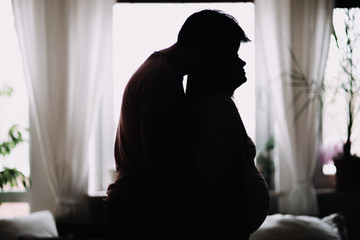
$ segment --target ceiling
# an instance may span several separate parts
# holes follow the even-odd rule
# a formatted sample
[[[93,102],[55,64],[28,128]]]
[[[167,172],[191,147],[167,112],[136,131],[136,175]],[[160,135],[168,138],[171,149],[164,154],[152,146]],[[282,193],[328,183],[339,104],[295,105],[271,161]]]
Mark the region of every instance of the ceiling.
[[[135,0],[131,1],[127,0],[117,0],[117,2],[130,3],[195,3],[214,2],[254,2],[254,0],[235,0],[231,1],[227,0],[184,0],[180,1],[172,0]],[[358,0],[336,0],[336,7],[339,8],[343,8],[360,7],[360,1]]]

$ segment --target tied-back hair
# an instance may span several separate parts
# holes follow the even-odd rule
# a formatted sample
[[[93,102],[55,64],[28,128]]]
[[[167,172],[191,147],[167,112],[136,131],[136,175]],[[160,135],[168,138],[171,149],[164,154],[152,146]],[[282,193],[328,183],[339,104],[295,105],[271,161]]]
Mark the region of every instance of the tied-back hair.
[[[214,10],[206,9],[195,13],[188,17],[179,32],[178,37],[178,44],[189,51],[210,52],[216,55],[220,55],[223,53],[237,51],[241,42],[248,42],[250,41],[240,26],[235,18],[219,10]]]

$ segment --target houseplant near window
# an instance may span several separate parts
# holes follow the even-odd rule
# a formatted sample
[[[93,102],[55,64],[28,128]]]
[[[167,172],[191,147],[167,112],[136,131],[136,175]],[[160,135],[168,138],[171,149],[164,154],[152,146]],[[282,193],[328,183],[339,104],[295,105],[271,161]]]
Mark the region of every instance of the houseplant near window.
[[[9,168],[3,166],[0,170],[0,192],[4,190],[5,187],[10,186],[8,187],[22,186],[28,188],[29,184],[28,179],[23,173],[15,168]],[[17,146],[24,141],[22,132],[19,129],[17,125],[14,125],[9,128],[7,139],[1,142],[0,143],[0,156],[4,157],[11,154],[12,150]],[[0,96],[11,96],[13,90],[10,86],[0,90]]]
[[[359,60],[360,37],[359,24],[356,20],[356,16],[360,13],[359,9],[353,8],[355,9],[344,9],[346,17],[344,24],[345,41],[340,41],[334,28],[334,36],[337,47],[341,53],[342,58],[339,63],[344,74],[341,77],[338,82],[337,90],[345,95],[346,99],[347,123],[347,131],[346,140],[344,144],[342,153],[338,154],[333,158],[337,171],[336,176],[337,188],[340,190],[360,190],[360,181],[358,177],[360,169],[360,157],[353,155],[351,149],[353,137],[353,131],[358,119],[360,108],[360,77]]]
[[[258,151],[257,150],[256,162],[256,166],[262,174],[265,179],[267,184],[270,189],[274,189],[275,188],[274,183],[274,174],[275,170],[274,161],[272,156],[272,152],[274,148],[275,144],[275,139],[271,136],[266,142],[264,146]]]

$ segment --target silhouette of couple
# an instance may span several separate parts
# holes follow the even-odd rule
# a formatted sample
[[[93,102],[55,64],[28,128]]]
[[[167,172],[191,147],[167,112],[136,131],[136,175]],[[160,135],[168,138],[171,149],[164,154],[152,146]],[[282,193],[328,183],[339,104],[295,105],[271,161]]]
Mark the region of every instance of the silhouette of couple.
[[[246,63],[238,57],[238,52],[241,43],[250,41],[233,17],[217,10],[203,10],[191,15],[184,23],[179,33],[177,42],[168,48],[155,52],[138,68],[129,81],[124,91],[120,117],[115,144],[116,179],[108,188],[106,201],[108,209],[109,232],[113,239],[138,239],[142,237],[155,237],[159,239],[220,237],[222,239],[248,239],[250,234],[258,228],[266,217],[269,203],[269,195],[266,184],[254,164],[255,146],[247,134],[237,109],[231,98],[235,90],[246,81],[244,67]],[[186,94],[183,88],[183,78],[188,75]]]

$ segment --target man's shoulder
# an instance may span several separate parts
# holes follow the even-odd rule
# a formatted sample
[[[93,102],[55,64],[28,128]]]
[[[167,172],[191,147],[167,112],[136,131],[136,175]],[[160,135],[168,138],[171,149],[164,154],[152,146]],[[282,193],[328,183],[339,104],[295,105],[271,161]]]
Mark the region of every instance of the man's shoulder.
[[[155,52],[149,56],[145,61],[135,72],[130,79],[128,83],[133,82],[136,84],[139,84],[147,86],[148,82],[153,86],[157,84],[166,84],[170,82],[169,79],[177,78],[179,77],[176,73],[174,67],[166,56],[158,52]]]
[[[170,60],[163,54],[155,52],[143,63],[130,79],[125,90],[125,96],[130,96],[131,99],[135,99],[140,107],[140,114],[142,118],[152,118],[155,116],[162,116],[169,113],[177,112],[181,108],[184,101],[184,93],[182,85],[182,77],[176,71]]]
[[[138,69],[136,72],[139,72],[144,71],[149,73],[153,73],[172,72],[174,71],[173,66],[172,66],[170,61],[167,56],[159,52],[154,52],[148,57]]]

